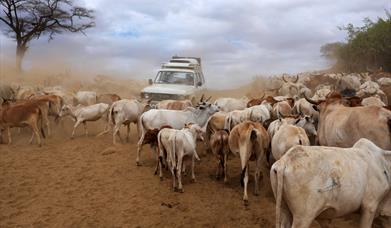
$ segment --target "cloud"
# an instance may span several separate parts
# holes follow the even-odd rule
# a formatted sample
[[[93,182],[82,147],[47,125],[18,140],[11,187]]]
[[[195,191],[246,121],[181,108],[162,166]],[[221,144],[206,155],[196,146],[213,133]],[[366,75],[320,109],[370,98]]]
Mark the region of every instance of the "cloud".
[[[365,17],[373,19],[385,15],[384,9],[390,9],[391,3],[387,0],[368,1],[364,0],[346,1],[300,0],[296,1],[284,0],[266,0],[262,1],[250,0],[239,1],[229,0],[158,1],[146,0],[142,1],[134,0],[129,1],[121,0],[114,1],[104,0],[85,0],[79,4],[95,10],[96,20],[96,27],[87,31],[88,37],[78,34],[64,34],[49,43],[45,39],[33,40],[25,62],[31,65],[36,61],[46,61],[55,59],[78,69],[88,68],[95,73],[115,74],[140,79],[145,79],[154,76],[161,63],[168,60],[172,55],[199,56],[203,59],[204,72],[209,88],[233,87],[248,82],[255,75],[287,72],[291,73],[326,68],[329,63],[320,56],[319,49],[322,44],[344,40],[345,34],[336,27],[350,23],[360,25]],[[1,34],[1,56],[12,57],[14,53],[14,43]]]

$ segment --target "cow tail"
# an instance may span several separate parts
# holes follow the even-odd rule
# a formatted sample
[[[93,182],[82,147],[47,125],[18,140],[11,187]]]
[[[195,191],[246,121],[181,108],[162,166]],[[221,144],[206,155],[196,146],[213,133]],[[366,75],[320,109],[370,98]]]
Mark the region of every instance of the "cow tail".
[[[161,135],[160,131],[157,135],[157,139],[158,155],[159,161],[162,166],[163,168],[164,166],[163,159],[164,153],[164,149],[162,147],[161,139]]]
[[[39,112],[40,120],[41,123],[40,130],[43,138],[47,138],[46,137],[43,126],[44,123],[42,122],[44,122],[43,115],[41,108],[38,108]]]
[[[110,126],[111,125],[115,125],[114,112],[114,108],[115,104],[112,104],[109,110],[109,114],[108,118]]]
[[[282,202],[283,184],[283,175],[284,177],[285,166],[281,168],[278,166],[274,167],[273,166],[273,171],[274,171],[277,177],[277,183],[276,202],[276,228],[278,228],[280,227],[281,219],[281,206]]]
[[[171,141],[172,146],[171,155],[171,159],[172,169],[174,170],[174,174],[176,178],[177,176],[177,170],[178,166],[177,168],[176,155],[176,150],[175,152],[176,146],[176,133],[174,133],[174,139],[175,140]]]

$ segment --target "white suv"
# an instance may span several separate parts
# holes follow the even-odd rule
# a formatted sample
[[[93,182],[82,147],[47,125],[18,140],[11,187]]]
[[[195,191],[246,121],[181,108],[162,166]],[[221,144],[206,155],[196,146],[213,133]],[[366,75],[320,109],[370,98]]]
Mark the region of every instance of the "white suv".
[[[200,58],[190,57],[179,57],[175,56],[167,63],[163,63],[154,80],[149,79],[150,86],[144,88],[141,92],[141,98],[150,100],[154,103],[163,100],[171,99],[176,100],[181,100],[188,99],[195,103],[196,99],[198,98],[205,88],[205,80],[202,71]]]

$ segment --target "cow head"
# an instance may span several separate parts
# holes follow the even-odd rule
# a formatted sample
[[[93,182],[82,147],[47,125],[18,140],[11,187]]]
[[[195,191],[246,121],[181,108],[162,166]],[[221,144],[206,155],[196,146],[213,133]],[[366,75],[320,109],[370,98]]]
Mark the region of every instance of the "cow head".
[[[202,141],[204,141],[204,137],[203,136],[204,132],[201,127],[197,124],[193,123],[186,123],[184,127],[185,128],[191,130],[196,135],[196,139],[198,139]]]
[[[61,117],[68,115],[72,114],[71,113],[71,109],[69,105],[64,105],[61,109],[61,110],[58,116]]]

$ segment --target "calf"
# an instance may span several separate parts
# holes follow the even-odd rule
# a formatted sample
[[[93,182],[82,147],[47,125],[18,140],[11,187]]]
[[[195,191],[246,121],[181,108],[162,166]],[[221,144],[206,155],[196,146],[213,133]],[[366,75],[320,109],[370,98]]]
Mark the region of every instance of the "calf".
[[[228,155],[230,152],[228,142],[229,135],[227,131],[225,130],[219,130],[212,134],[212,135],[209,142],[212,153],[216,156],[218,160],[217,164],[216,179],[219,179],[223,174],[224,176],[224,183],[227,183],[227,165]]]
[[[361,210],[361,218],[360,227],[371,227],[374,218],[379,214],[386,214],[389,209],[390,204],[383,203],[389,201],[391,185],[391,151],[385,151],[370,141],[362,138],[350,148],[327,147],[321,146],[294,146],[279,160],[273,165],[270,171],[271,184],[276,201],[276,227],[309,227],[315,218],[322,224],[327,220],[343,216]]]
[[[32,136],[29,143],[32,143],[35,133],[37,140],[38,145],[40,146],[42,145],[40,136],[38,128],[38,121],[41,121],[41,132],[43,137],[45,138],[45,136],[42,125],[43,121],[43,117],[41,108],[39,104],[35,102],[28,102],[17,104],[12,105],[7,102],[2,104],[0,111],[0,130],[6,129],[8,133],[8,141],[9,145],[12,141],[11,140],[10,128],[15,127],[26,127],[26,126],[30,127],[33,132]]]
[[[244,194],[243,199],[246,206],[248,204],[247,187],[248,180],[249,176],[249,160],[256,160],[256,168],[254,177],[255,179],[255,183],[254,194],[257,195],[259,194],[259,180],[261,177],[261,169],[265,175],[267,167],[267,156],[266,154],[269,147],[270,141],[269,135],[263,126],[259,123],[248,121],[246,121],[235,126],[230,133],[229,138],[229,147],[231,151],[235,154],[239,154],[241,161],[241,184],[244,188]]]
[[[82,123],[83,123],[85,131],[85,134],[87,137],[88,133],[86,121],[95,121],[107,115],[108,110],[110,105],[102,103],[91,105],[85,107],[80,105],[76,106],[66,105],[63,106],[59,115],[61,117],[68,115],[69,115],[73,118],[76,123],[75,124],[72,132],[71,139],[75,138],[74,137],[75,131],[78,126]]]
[[[195,124],[186,124],[182,130],[168,129],[163,129],[159,132],[158,137],[158,141],[160,157],[159,159],[162,160],[164,155],[163,154],[165,151],[167,154],[167,163],[169,167],[172,174],[173,182],[173,187],[174,191],[178,191],[183,193],[182,180],[181,176],[183,168],[183,163],[185,158],[191,158],[192,165],[191,170],[192,181],[195,181],[194,167],[195,165],[195,159],[200,160],[196,151],[196,142],[198,137],[202,137],[201,135],[203,132],[199,125]],[[160,165],[160,177],[162,172],[162,165]],[[176,178],[178,181],[178,187],[176,184]]]

